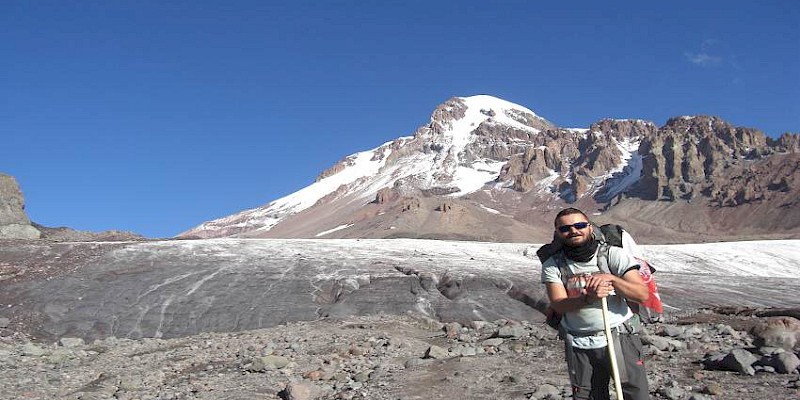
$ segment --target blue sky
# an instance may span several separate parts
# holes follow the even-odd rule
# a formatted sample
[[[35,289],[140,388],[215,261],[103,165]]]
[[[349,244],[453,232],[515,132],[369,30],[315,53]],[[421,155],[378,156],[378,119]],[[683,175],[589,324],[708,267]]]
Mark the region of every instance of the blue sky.
[[[605,117],[648,119],[662,126],[670,116],[717,115],[735,125],[759,128],[772,137],[800,130],[800,2],[790,0],[750,2],[710,1],[575,1],[571,2],[487,1],[13,1],[0,2],[0,171],[16,177],[24,193],[29,217],[39,224],[97,231],[109,229],[130,230],[152,237],[169,237],[205,221],[264,204],[307,186],[322,171],[345,156],[409,134],[426,122],[435,107],[451,97],[490,94],[522,105],[562,127],[584,127]]]

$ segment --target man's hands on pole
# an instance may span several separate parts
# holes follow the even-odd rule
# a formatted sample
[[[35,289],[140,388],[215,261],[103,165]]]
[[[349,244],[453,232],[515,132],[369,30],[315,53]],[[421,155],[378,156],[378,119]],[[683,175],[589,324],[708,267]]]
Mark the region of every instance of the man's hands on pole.
[[[606,297],[613,292],[635,302],[643,302],[647,300],[649,296],[649,290],[636,269],[629,269],[621,278],[612,274],[594,274],[589,277],[585,288],[588,296],[594,300]]]
[[[584,290],[588,300],[593,301],[607,297],[614,291],[613,280],[616,277],[610,274],[593,274],[588,276]]]

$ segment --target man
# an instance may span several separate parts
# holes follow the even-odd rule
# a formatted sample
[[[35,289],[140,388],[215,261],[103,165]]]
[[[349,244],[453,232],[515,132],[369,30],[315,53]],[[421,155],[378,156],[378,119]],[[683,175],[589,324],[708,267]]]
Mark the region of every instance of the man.
[[[608,269],[617,274],[603,273],[598,263],[598,251],[600,247],[588,218],[582,211],[574,208],[567,208],[558,213],[555,219],[555,241],[563,247],[543,263],[541,280],[546,286],[551,308],[562,315],[561,327],[564,331],[567,361],[575,399],[609,399],[609,383],[612,371],[604,328],[601,298],[607,298],[608,315],[614,341],[625,400],[648,399],[649,393],[647,379],[642,356],[642,344],[632,319],[633,314],[625,299],[641,303],[648,298],[649,292],[638,271],[639,266],[635,259],[617,246],[603,246],[608,249],[607,260]]]

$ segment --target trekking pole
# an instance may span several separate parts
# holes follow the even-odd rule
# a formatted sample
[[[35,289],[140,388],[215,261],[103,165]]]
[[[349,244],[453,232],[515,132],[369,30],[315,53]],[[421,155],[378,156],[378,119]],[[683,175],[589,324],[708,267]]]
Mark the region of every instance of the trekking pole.
[[[608,351],[612,369],[612,373],[617,399],[622,400],[623,398],[622,386],[621,384],[617,362],[616,354],[609,321],[609,314],[607,302],[607,298],[603,297],[601,300],[602,306],[602,313],[605,333],[608,345]]]

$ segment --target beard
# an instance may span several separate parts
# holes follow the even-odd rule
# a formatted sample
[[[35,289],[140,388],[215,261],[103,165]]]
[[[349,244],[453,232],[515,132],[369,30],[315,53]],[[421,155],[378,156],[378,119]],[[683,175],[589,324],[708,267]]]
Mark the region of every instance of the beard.
[[[573,234],[571,234],[562,240],[565,246],[570,247],[580,247],[585,245],[593,239],[593,235],[590,233],[587,234],[582,232],[576,232]]]
[[[564,255],[571,260],[581,262],[586,262],[592,259],[597,251],[598,245],[597,241],[594,238],[590,233],[589,235],[575,235],[566,239],[564,250]]]

